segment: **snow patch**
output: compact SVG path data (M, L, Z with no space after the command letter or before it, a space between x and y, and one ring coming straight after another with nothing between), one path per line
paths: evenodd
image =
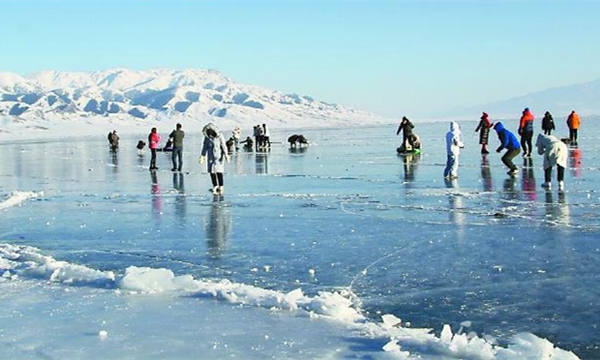
M29 199L43 196L43 192L31 192L15 191L10 194L4 201L0 202L0 210L20 205L25 201Z

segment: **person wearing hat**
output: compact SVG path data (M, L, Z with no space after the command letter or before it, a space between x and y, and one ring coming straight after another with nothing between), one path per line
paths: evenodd
M413 150L413 144L411 140L412 138L414 125L410 121L407 117L404 116L401 122L398 127L396 135L398 135L402 130L403 136L403 140L401 148L404 152ZM410 147L407 146L410 144Z
M487 113L483 112L478 125L474 132L479 132L479 143L482 147L481 148L481 154L488 154L489 152L487 149L488 140L489 136L489 130L493 125L490 121Z
M512 176L516 175L518 173L518 169L511 160L518 155L520 151L520 147L519 142L514 134L506 129L501 122L497 122L493 127L497 134L501 144L497 149L496 152L500 153L503 149L507 149L506 153L502 157L502 161L509 169L508 174Z
M576 146L577 142L578 130L580 126L580 118L578 114L573 110L569 116L567 120L567 124L569 128L569 134L570 144Z
M551 131L555 129L555 126L552 115L547 111L546 111L543 119L542 120L542 131L543 129L545 135L551 135Z
M518 131L519 135L521 135L521 145L523 148L523 157L531 157L532 148L533 148L532 142L533 132L533 125L534 117L529 108L525 108L522 114Z

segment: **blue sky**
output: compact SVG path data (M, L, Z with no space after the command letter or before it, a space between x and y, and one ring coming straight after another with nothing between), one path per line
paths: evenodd
M47 69L73 71L99 70L115 67L142 69L157 67L217 69L237 81L315 97L322 100L356 107L388 116L422 115L499 100L551 87L599 79L600 33L597 16L600 12L600 3L576 1L347 1L335 0L313 1L288 0L272 1L212 1L152 0L58 1L2 0L2 50L0 70L24 74Z

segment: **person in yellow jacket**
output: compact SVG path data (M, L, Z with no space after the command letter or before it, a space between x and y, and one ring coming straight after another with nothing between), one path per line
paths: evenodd
M569 115L567 120L567 124L569 128L569 134L570 144L576 146L577 144L577 140L578 130L580 126L580 118L578 114L573 110L570 115Z

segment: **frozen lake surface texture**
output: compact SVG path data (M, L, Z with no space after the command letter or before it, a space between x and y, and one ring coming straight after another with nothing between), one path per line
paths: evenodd
M68 359L143 358L340 359L344 358L393 359L600 359L599 205L600 131L582 128L579 149L570 151L565 193L543 191L542 157L535 155L528 166L520 156L515 159L522 171L512 179L495 152L482 159L474 122L462 124L466 148L462 151L458 181L444 183L446 123L416 124L425 147L421 156L397 156L395 149L400 143L395 126L301 131L312 143L302 151L290 151L284 141L292 132L272 131L273 147L269 153L239 152L226 167L224 196L212 196L208 174L197 162L202 136L188 132L184 149L184 173L171 173L170 154L158 153L158 172L148 172L149 152L139 158L134 145L145 136L123 138L118 153L109 153L104 134L89 138L0 144L0 358ZM489 134L493 150L498 143L495 133Z

